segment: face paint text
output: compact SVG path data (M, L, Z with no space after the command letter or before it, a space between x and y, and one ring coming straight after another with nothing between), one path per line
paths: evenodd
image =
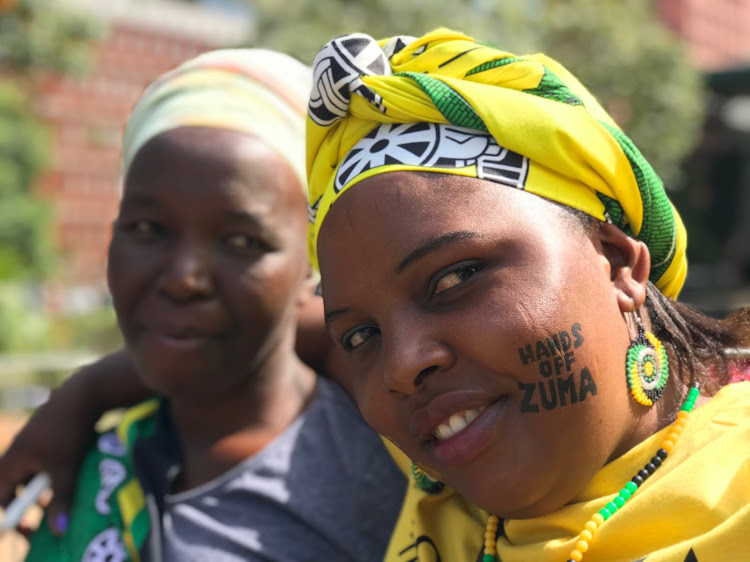
M577 374L575 370L575 359L574 350L582 346L584 342L579 323L574 323L569 333L564 330L545 338L518 348L520 358L523 365L537 363L539 371L543 379L535 383L519 383L519 389L525 392L521 404L521 412L526 413L540 413L540 407L547 411L585 400L587 396L597 394L596 384L588 368L583 366Z

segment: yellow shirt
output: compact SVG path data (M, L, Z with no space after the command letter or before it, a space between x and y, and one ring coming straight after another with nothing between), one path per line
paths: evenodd
M598 529L583 562L643 561L648 562L714 562L750 560L750 382L739 382L725 387L710 401L692 413L674 449L661 466L617 513ZM574 501L554 513L533 519L504 521L502 534L497 542L498 558L503 562L565 562L587 520L615 497L619 491L653 456L668 432L666 427L601 469ZM411 482L385 560L389 562L470 562L480 560L487 514L450 489L433 496L428 495ZM399 453L394 453L404 469L408 461Z

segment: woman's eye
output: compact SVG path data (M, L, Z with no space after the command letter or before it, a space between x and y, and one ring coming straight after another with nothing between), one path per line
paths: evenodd
M235 249L242 250L260 249L264 246L259 239L242 234L235 234L226 238L226 244Z
M125 226L125 230L137 236L138 239L149 240L157 236L163 232L163 228L156 222L148 220L136 220Z
M473 276L482 269L481 264L475 263L460 266L444 274L436 280L432 293L433 296L460 284Z
M153 222L149 221L142 221L144 220L136 222L133 226L132 230L138 234L152 234L156 232L156 226Z
M351 351L364 343L379 332L378 328L371 326L366 326L364 327L358 327L348 331L342 338L342 343L345 350Z

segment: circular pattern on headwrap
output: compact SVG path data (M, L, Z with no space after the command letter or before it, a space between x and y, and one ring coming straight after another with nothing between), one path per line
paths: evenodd
M592 95L562 65L543 55L517 56L480 44L461 34L441 28L420 38L396 37L378 42L363 34L340 37L328 43L316 57L307 128L307 166L309 185L309 249L312 263L317 267L317 237L330 205L348 189L371 175L399 170L425 170L479 177L521 188L613 223L648 246L651 254L651 279L666 296L675 297L684 283L687 268L685 230L656 173ZM493 154L442 151L441 158L430 158L431 147L459 134L478 146L491 137ZM502 154L496 173L487 173L486 161Z
M313 67L313 89L310 96L309 111L315 122L323 126L328 126L345 117L348 111L349 103L353 93L360 95L377 107L381 107L382 98L366 86L361 79L361 75L390 75L390 64L384 52L370 36L358 32L335 39L324 46L316 58Z
M354 145L339 166L334 183L334 191L339 192L354 178L382 166L393 166L425 168L437 168L447 173L462 173L463 168L471 168L471 175L522 189L528 172L528 159L499 146L492 136L468 128L449 125L426 123L407 124L384 124L374 129Z

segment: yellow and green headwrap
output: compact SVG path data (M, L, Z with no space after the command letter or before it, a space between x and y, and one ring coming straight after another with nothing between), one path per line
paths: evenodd
M327 212L339 196L361 180L374 175L398 170L431 171L481 178L522 189L588 213L601 221L610 221L648 246L651 254L651 279L666 296L677 297L686 277L686 234L682 221L666 195L661 180L633 144L580 82L558 63L541 54L520 57L480 44L462 34L441 28L420 38L396 37L377 42L365 34L352 34L332 40L319 52L313 66L313 86L307 118L307 165L309 188L309 249L312 263L317 267L317 237Z

